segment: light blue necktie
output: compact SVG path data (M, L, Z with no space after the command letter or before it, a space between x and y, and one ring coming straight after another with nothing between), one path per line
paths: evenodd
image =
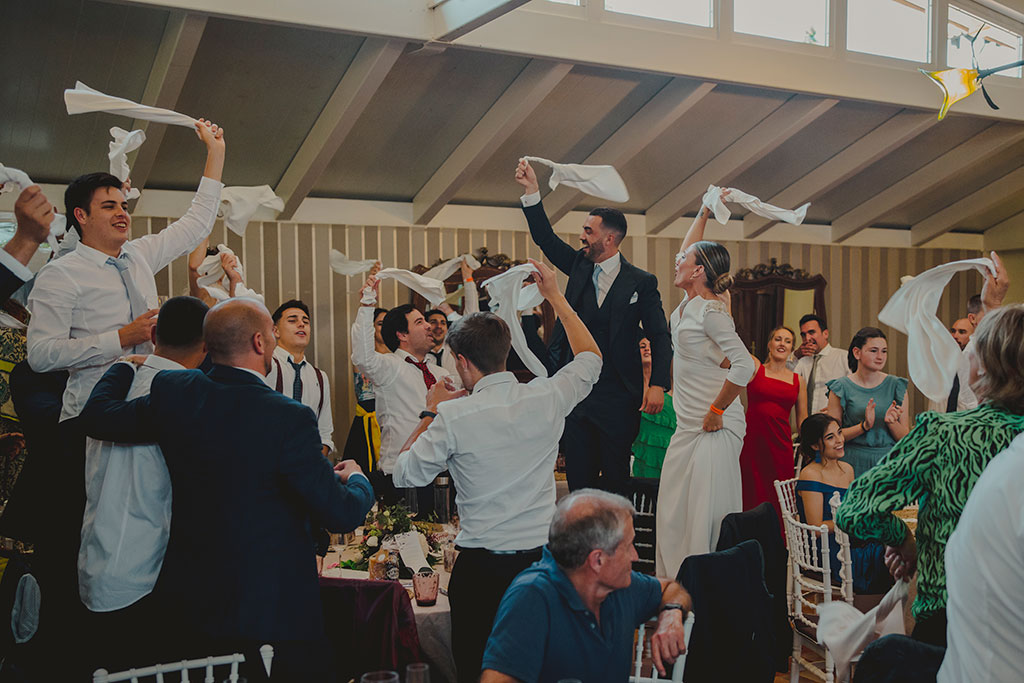
M595 296L595 299L599 307L601 305L599 284L598 284L600 275L602 271L601 267L595 263L593 273L593 280Z
M135 320L149 309L145 299L135 283L129 268L129 257L127 253L122 253L118 258L108 257L106 263L115 267L118 271L129 299L131 320ZM136 345L132 350L133 353L149 353L153 350L150 343Z

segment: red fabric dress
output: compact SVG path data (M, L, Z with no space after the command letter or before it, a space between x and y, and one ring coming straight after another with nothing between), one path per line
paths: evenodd
M793 372L792 383L767 377L761 364L747 387L746 435L740 457L742 484L743 510L749 510L764 502L770 502L779 510L779 504L774 485L776 479L784 481L794 477L793 447L789 417L796 402L800 388L799 376Z

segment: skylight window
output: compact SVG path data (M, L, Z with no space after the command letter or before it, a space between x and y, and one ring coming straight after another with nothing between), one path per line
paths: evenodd
M824 46L828 45L828 0L774 0L770 3L763 0L734 0L734 31L741 33L763 36L787 41L812 44Z
M693 25L705 27L711 27L713 23L712 0L605 0L605 9L612 12Z
M980 68L992 68L1022 59L1022 36L997 26L956 7L950 5L947 26L947 66L961 68L972 68L971 39L978 34L974 41L974 51ZM999 72L1005 76L1021 78L1021 68Z
M847 17L848 23L847 46L849 50L859 52L920 62L929 62L929 27L932 8L930 0L853 0L847 3L848 12Z

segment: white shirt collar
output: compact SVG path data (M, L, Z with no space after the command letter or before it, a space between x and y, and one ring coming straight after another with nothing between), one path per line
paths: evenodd
M284 348L278 344L275 348L273 355L277 357L280 361L284 362L290 359L294 360L293 359L292 354ZM296 365L303 363L308 361L304 354L302 361L297 362Z
M621 264L621 253L617 251L614 255L595 265L595 267L599 267L606 274L616 273Z
M481 390L494 385L517 381L514 374L509 371L502 371L486 375L476 382L473 389L473 394L477 394Z
M78 247L74 251L79 254L87 260L92 263L99 266L105 265L108 259L112 258L110 255L98 250L83 243L79 243ZM118 256L124 253L123 248Z
M143 365L160 371L165 370L182 370L186 369L184 366L170 359L154 354L149 354Z
M260 381L265 383L266 379L264 375L253 370L249 368L240 367L236 366L230 366L236 369L244 371L252 374L260 379Z

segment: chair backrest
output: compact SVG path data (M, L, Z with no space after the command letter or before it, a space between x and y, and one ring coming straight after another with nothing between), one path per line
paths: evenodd
M795 622L799 622L810 628L815 628L816 624L807 617L816 614L817 603L831 601L832 595L828 528L824 525L815 527L798 521L792 515L783 515L787 531L791 568L791 588L789 604L789 617Z
M646 623L640 625L637 631L634 667L633 675L629 677L629 683L652 683L663 680L670 680L676 682L682 682L685 669L686 652L679 656L673 666L670 679L661 679L652 663L650 676L644 676L642 671L645 659L650 659L651 654L650 647L650 639L646 637ZM690 638L695 620L694 612L690 611L684 623L684 643L688 651Z
M796 494L795 487L799 479L795 477L784 481L775 480L774 484L776 489L781 508L783 513L784 518L787 513L795 519L799 517L796 502Z
M103 669L96 670L93 675L93 683L114 683L125 681L136 683L143 678L153 678L157 681L164 681L164 673L181 673L180 682L190 681L187 671L204 670L204 682L213 683L217 680L214 675L214 668L231 666L226 681L237 683L239 679L238 665L246 660L243 654L235 654L182 661L168 664L160 664L139 669L132 669L111 674ZM273 656L273 646L264 645L259 649L263 665L269 678Z
M633 570L651 575L655 575L656 520L657 500L659 479L630 478L626 495L632 500L636 513L633 520L635 533L634 543L639 559L633 563Z
M841 580L841 590L843 599L852 605L854 593L853 588L851 544L848 534L835 524L835 537L839 547L838 555L840 562L838 569L838 574ZM832 512L832 520L836 519L836 513L841 501L840 492L835 490L829 502Z

